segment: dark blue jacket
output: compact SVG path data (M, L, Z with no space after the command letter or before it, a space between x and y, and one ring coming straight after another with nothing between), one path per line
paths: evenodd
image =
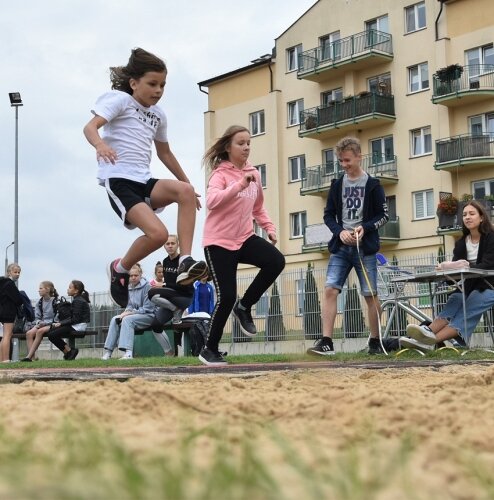
M389 220L387 204L384 192L379 180L373 177L369 176L366 184L363 208L363 219L362 226L364 230L364 235L361 244L362 251L366 255L372 254L378 252L380 244L378 229L385 224ZM331 253L335 253L343 244L340 239L340 234L343 230L342 214L343 206L342 192L343 176L338 179L333 180L328 194L326 206L324 212L324 221L332 233L332 237L328 244L328 247Z

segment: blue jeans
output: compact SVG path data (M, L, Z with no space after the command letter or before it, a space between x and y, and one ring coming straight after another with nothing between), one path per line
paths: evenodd
M463 302L461 293L454 293L450 295L446 304L437 317L448 321L450 327L455 328L468 345L473 332L481 318L482 314L494 306L494 290L488 289L483 291L473 290L466 299L465 304L467 316L466 320L466 332L465 329L465 324L463 312Z
M361 293L365 296L372 296L377 294L377 263L376 254L364 255L360 252L360 258L357 247L342 245L337 252L331 255L328 263L325 287L342 290L350 272L354 268L357 274L359 280ZM362 260L370 285L370 289L363 271L360 259Z
M110 323L107 337L103 348L113 351L117 345L117 341L119 350L133 350L135 331L149 327L153 322L154 318L154 314L134 314L123 317L120 325L117 324L117 320L118 316L113 317Z

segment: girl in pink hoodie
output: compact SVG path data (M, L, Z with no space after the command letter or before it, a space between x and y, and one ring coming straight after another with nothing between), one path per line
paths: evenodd
M250 131L244 127L235 125L229 127L222 136L208 149L204 156L204 165L212 170L207 189L206 202L208 211L204 227L203 244L206 258L216 290L217 300L212 316L207 341L198 358L206 365L215 366L227 364L218 350L224 327L231 311L238 321L241 331L246 335L252 337L257 333L251 314L251 308L274 282L285 266L284 256L273 246L277 241L276 230L263 205L264 198L259 172L247 161L250 151ZM237 267L240 262L261 268L241 299L237 301ZM265 230L271 243L253 233L253 220Z

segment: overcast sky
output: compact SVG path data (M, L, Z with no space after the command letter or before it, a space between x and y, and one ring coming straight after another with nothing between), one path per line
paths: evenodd
M52 280L63 295L71 279L81 279L90 292L107 291L106 265L109 261L123 254L141 232L125 230L110 206L104 189L97 185L95 153L82 134L82 128L91 117L90 110L97 97L110 88L108 66L126 64L132 48L139 46L162 57L168 66L167 87L159 104L167 112L169 144L198 191L204 195L204 173L200 164L204 148L203 114L207 107L207 96L199 91L197 82L243 67L258 57L271 52L275 39L303 14L316 0L252 0L248 1L220 0L20 0L16 2L2 2L0 25L1 50L0 55L0 132L2 140L0 151L0 255L5 259L6 248L14 239L15 110L10 107L8 93L19 91L25 105L19 109L19 259L22 270L20 285L32 299L36 299L39 281ZM194 246L194 257L202 257L201 241L204 209L198 214ZM176 210L169 208L160 216L171 233L176 232ZM162 260L164 253L158 250L143 262L145 274L151 278L156 260ZM172 177L159 161L153 160L152 169L154 177ZM14 246L8 249L8 262L14 261Z

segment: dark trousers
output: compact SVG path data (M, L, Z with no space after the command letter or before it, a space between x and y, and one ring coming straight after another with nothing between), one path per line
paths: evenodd
M212 245L205 248L205 256L215 285L217 301L212 316L206 345L210 350L217 351L222 336L223 330L237 298L237 267L239 263L253 265L261 269L246 291L241 300L242 305L247 309L251 308L274 282L285 267L285 259L282 253L273 245L260 237L253 235L245 241L240 249L235 251Z
M63 352L66 345L64 338L70 337L70 334L74 332L72 325L63 325L59 327L51 330L48 335L48 339L60 350Z

